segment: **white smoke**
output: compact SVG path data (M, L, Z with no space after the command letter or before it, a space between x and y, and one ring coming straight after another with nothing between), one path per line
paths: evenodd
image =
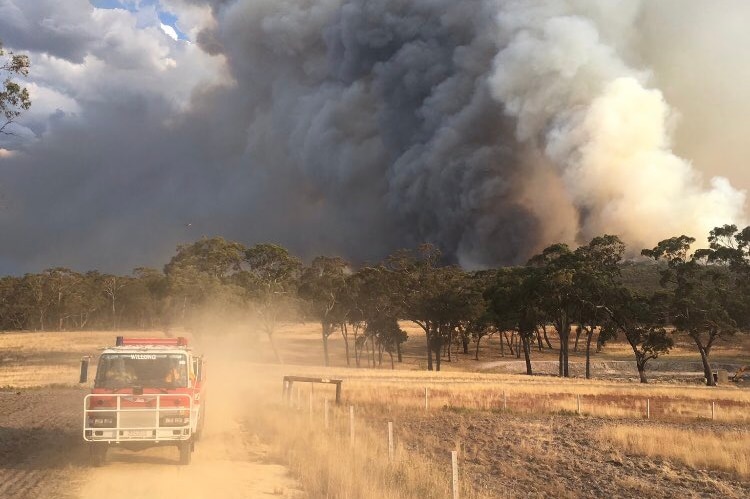
M604 232L619 234L635 251L670 235L686 233L702 239L714 227L728 222L743 223L746 193L732 187L726 178L714 176L705 187L702 175L688 162L671 151L671 137L674 115L658 89L648 89L649 73L629 66L618 51L618 46L604 38L613 20L621 26L634 25L639 11L637 2L599 2L596 9L588 2L505 2L498 17L498 37L505 43L494 59L494 71L490 79L493 96L505 104L505 112L517 118L516 135L521 142L536 141L559 170L571 199L581 215L576 239L585 240Z

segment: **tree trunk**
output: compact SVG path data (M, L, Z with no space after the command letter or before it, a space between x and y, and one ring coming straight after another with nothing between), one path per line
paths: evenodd
M274 331L272 330L267 330L267 335L271 345L276 360L279 364L283 364L283 360L278 349L273 335Z
M536 332L536 337L538 345L538 351L542 353L543 347L541 335L541 334L538 328L535 328Z
M111 308L112 312L113 330L117 330L117 321L116 310L115 297L113 293L112 298Z
M544 335L544 339L548 348L550 349L554 349L553 348L549 339L547 333L546 325L544 325L542 326Z
M644 384L648 383L645 372L645 362L639 362L641 361L637 362L637 367L640 379L640 383Z
M365 356L367 359L367 367L376 367L372 365L372 360L371 362L372 355L370 355L370 343L371 342L367 341L367 337L365 337L364 345L365 349Z
M341 333L345 343L345 350L347 366L350 367L350 354L348 338L348 331L347 327L346 322L343 322L340 327Z
M355 364L357 368L361 367L360 361L361 351L361 346L358 341L358 338L357 329L355 326L354 331L354 346Z
M429 371L433 371L433 363L432 358L433 352L432 354L431 336L432 336L429 330L429 325L425 330L426 335L427 351L427 357L428 365L427 367Z
M452 362L452 356L453 336L454 332L453 327L449 327L448 342L447 341L448 357L448 362Z
M580 336L582 331L581 330L581 326L578 326L576 329L575 343L574 346L574 352L578 352L578 345Z
M389 349L388 353L390 357L392 371L393 370L395 369L393 355L391 351Z
M330 326L325 322L321 323L322 327L322 338L324 354L324 365L329 366L328 338L328 331Z
M501 357L504 357L504 333L502 330L500 333L500 345Z
M560 354L559 356L561 364L559 368L559 374L564 377L569 377L569 348L570 324L565 320L561 320L556 325L558 328L558 334L560 341Z
M522 335L521 339L523 346L525 360L526 366L526 375L533 375L531 362L530 355L530 338L526 335Z
M479 361L479 356L478 358L479 353L480 343L482 337L481 335L477 337L475 355L475 360Z
M503 332L503 338L504 336L506 342L508 346L510 351L510 355L515 355L515 354L511 340L511 336L510 338L507 334L507 330Z
M591 379L590 366L590 348L593 335L594 328L592 327L587 331L586 350L586 379Z
M463 349L463 353L465 354L469 354L469 343L470 341L468 335L464 333L462 336Z
M709 360L709 356L705 349L698 339L694 338L699 350L704 370L704 374L706 378L706 386L716 386L716 383L714 379L712 369Z
M402 363L403 362L402 355L401 342L398 342L396 346L397 348L397 359L399 363Z

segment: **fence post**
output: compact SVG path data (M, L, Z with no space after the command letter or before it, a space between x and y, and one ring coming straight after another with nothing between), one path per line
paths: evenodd
M646 410L646 415L647 419L650 419L650 399L647 399Z
M350 430L350 443L351 447L354 447L354 406L350 406L349 410Z
M507 410L507 398L506 393L507 392L503 391L503 410Z
M452 469L452 495L453 499L459 499L458 467L457 451L453 450L455 451L451 451Z
M424 390L424 409L427 410L428 410L429 406L428 397L429 391L428 387L425 387Z
M393 422L388 422L388 446L389 460L393 462L394 454L393 430Z
M327 429L329 428L329 402L328 398L324 398L324 428Z
M581 413L581 404L580 395L577 395L577 414L580 415Z
M715 420L716 411L715 410L715 403L716 402L712 401L711 406L711 419L714 420Z

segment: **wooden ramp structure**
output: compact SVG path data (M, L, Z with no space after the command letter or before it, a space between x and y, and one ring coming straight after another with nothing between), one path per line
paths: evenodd
M341 386L344 379L339 379L319 377L311 377L287 375L283 377L283 386L282 399L285 401L291 401L292 386L294 382L313 383L332 384L336 384L335 401L338 406L341 400Z

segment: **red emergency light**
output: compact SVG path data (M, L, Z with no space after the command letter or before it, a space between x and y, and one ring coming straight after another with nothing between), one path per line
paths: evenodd
M116 341L116 346L135 345L169 346L187 346L188 344L186 337L168 338L132 338L120 336L117 336Z

